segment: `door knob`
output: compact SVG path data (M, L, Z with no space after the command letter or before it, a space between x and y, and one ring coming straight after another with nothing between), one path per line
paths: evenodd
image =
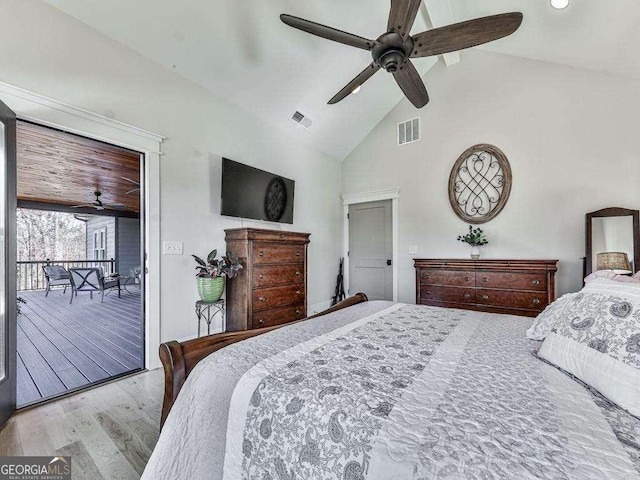
M391 259L387 259L386 264L388 265L386 266L390 266L392 265L392 261Z
M264 325L265 321L265 319L259 319L258 323L260 324L258 325L262 325L260 326Z

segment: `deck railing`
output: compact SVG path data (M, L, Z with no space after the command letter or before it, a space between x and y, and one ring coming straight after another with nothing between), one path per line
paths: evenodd
M42 266L55 265L61 265L66 269L78 267L102 267L105 275L113 274L115 270L115 259L103 260L56 260L44 259L46 260L26 261L17 261L17 290L21 291L42 290L46 288L46 282Z

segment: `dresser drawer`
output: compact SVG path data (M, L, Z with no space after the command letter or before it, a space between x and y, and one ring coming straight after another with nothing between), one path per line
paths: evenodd
M422 285L420 289L421 302L443 302L466 303L475 303L476 299L476 292L473 288L459 287L448 287L438 286Z
M293 244L253 243L252 251L253 255L253 263L257 265L260 264L304 263L305 259L305 245Z
M304 283L305 277L304 264L300 264L298 265L266 266L256 266L253 270L253 284L254 288L282 285L297 283Z
M534 290L543 292L547 290L547 276L543 273L496 272L488 272L478 271L476 274L476 283L479 288L496 288L512 290Z
M252 294L253 306L253 311L257 311L287 305L298 304L305 301L305 287L301 284L294 284L285 286L265 288L255 289Z
M461 271L437 269L420 269L420 281L421 285L435 285L458 286L467 286L471 287L475 286L475 273L472 271Z
M275 308L254 313L252 319L252 328L260 328L278 325L305 318L306 314L303 302L297 305Z
M481 305L492 306L507 307L511 308L541 311L548 305L546 292L542 292L538 293L534 292L512 291L502 291L487 289L478 289L476 292L476 302Z

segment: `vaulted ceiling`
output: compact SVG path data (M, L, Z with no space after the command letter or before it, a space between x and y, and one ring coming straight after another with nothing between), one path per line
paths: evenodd
M242 0L192 0L172 1L142 0L43 0L105 34L252 113L265 122L279 127L312 147L342 160L403 97L390 74L382 72L369 81L359 93L334 106L327 105L327 101L371 61L369 53L304 34L280 23L279 13L287 13L319 22L369 38L376 38L385 30L390 0L324 0L315 2L294 0L246 1ZM478 48L534 59L640 78L640 62L634 48L640 41L640 3L635 0L596 1L592 0L573 0L568 8L561 10L551 8L548 0L425 0L412 33L489 14L519 11L524 12L524 21L519 31L509 37ZM297 109L314 121L307 131L289 120ZM419 72L424 76L437 58L415 60ZM454 69L461 56L451 53L443 60Z

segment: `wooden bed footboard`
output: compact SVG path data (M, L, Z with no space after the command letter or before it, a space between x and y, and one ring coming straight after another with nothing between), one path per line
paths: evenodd
M295 322L266 328L215 334L183 342L172 341L161 344L159 351L160 358L163 365L165 386L160 427L162 428L169 412L173 405L187 377L199 361L212 353L234 343L286 326L340 310L369 300L364 293L357 293L332 307L317 314Z

